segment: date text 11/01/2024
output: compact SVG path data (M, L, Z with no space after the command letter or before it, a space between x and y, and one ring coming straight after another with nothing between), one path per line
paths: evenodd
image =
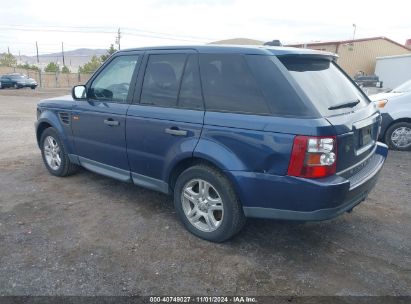
M150 303L259 303L255 297L241 296L230 296L232 297L218 296L215 297L211 296L194 296L196 297L184 296L179 297L177 296L168 296L170 297L164 296L166 297L150 297Z

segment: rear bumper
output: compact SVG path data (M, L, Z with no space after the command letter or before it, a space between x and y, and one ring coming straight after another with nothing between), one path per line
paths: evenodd
M364 200L375 185L387 155L387 146L378 142L376 151L357 173L348 178L337 175L321 179L308 179L286 176L277 176L266 174L235 171L230 172L238 191L245 215L249 217L293 220L316 221L330 219L350 210Z

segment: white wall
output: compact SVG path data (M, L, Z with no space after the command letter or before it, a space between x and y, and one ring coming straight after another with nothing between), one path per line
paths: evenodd
M401 55L397 56L377 57L376 60L376 65L375 74L379 76L380 81L383 81L384 88L394 88L406 81L411 79L411 55Z

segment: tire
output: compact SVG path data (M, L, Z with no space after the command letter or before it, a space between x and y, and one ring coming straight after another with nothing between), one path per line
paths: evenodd
M34 90L36 89L36 86L31 86L31 89Z
M407 122L397 122L390 126L387 130L385 134L385 138L384 138L386 143L391 149L401 151L411 151L411 123Z
M50 127L43 131L41 135L40 144L43 161L47 169L51 174L56 176L63 177L68 176L73 174L77 171L79 167L71 162L69 158L63 143L60 138L59 134L54 128ZM56 143L58 148L52 152L50 150L50 146L54 145ZM51 145L49 140L53 140ZM55 160L60 159L59 163ZM51 161L50 162L50 158L55 159Z
M177 214L185 227L193 234L205 240L213 242L222 242L227 240L239 232L245 223L245 218L241 204L229 180L218 170L207 165L200 164L189 168L181 173L176 182L174 189L174 203ZM200 182L205 185L204 189L207 189L205 195L200 196ZM202 215L212 214L212 220L211 220ZM190 193L190 199L183 193ZM191 213L191 222L188 217ZM189 200L196 201L196 204ZM190 192L184 192L185 189ZM193 195L198 192L197 196Z
M20 87L16 84L15 83L13 87L16 89L19 89Z

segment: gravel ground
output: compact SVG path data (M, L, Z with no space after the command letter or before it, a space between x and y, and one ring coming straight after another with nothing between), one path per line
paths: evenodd
M411 295L411 153L391 151L378 183L368 198L350 214L345 214L333 220L315 223L302 223L261 220L249 220L241 233L230 241L223 244L215 244L200 240L186 231L178 221L169 197L161 194L97 175L84 170L72 177L60 178L51 176L44 167L35 140L33 126L36 102L43 98L65 94L68 90L1 90L0 98L0 295L188 295L192 294L211 295Z

